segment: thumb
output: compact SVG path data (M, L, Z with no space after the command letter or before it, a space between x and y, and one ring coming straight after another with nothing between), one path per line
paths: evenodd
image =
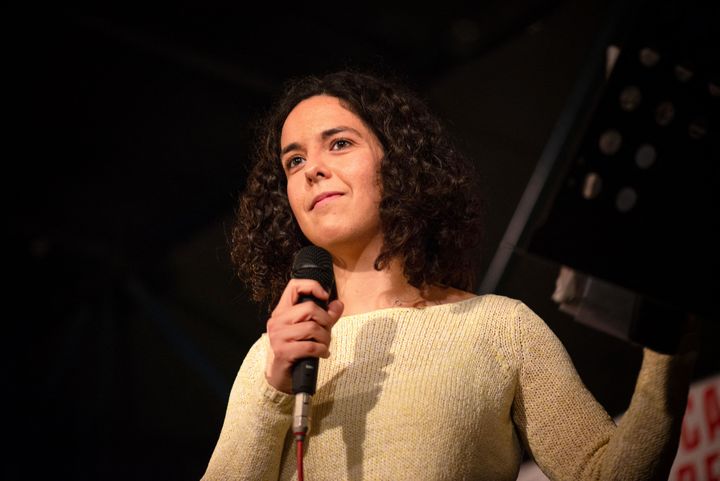
M332 300L328 305L328 313L330 317L333 324L334 325L340 317L344 309L344 305L341 301L337 300Z

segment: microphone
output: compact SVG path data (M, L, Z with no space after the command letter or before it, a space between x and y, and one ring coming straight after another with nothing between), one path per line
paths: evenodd
M315 394L319 361L317 357L301 358L293 367L292 374L292 388L295 395L295 405L293 421L293 433L298 440L302 440L310 429L310 404L311 396ZM332 263L332 258L329 252L322 248L313 245L302 248L296 253L291 272L291 277L316 280L329 294L334 284L334 277ZM327 311L327 303L311 295L300 295L298 302L312 301Z

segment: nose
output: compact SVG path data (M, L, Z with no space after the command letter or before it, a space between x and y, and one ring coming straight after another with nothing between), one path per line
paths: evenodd
M308 185L317 182L321 178L329 178L332 174L327 164L321 156L316 156L312 159L307 159L304 171Z

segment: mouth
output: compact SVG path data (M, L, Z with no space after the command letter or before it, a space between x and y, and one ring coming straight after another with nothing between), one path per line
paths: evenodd
M310 211L320 204L323 204L335 198L339 197L344 194L340 192L327 192L320 194L314 198L311 204Z

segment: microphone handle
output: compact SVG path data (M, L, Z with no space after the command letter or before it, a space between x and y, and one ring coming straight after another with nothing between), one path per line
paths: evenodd
M317 382L317 376L319 361L320 360L316 357L301 358L293 367L292 376L293 391L295 394L302 393L306 393L313 396L315 393Z
M296 362L292 369L292 380L293 394L306 393L310 395L314 395L316 390L318 369L319 363L319 358L315 357L308 357L300 359ZM327 309L327 303L309 295L305 295L298 298L298 303L303 302L310 301L314 302L323 309Z

